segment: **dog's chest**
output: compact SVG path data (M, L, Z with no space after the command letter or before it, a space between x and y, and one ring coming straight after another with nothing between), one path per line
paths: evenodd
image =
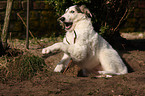
M74 31L70 31L72 32L67 32L66 35L66 42L69 44L74 44L76 42L77 36L76 32Z

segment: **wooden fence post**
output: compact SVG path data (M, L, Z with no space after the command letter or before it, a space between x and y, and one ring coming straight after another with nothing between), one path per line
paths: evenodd
M9 25L10 16L12 7L13 0L7 0L6 14L5 15L4 23L2 31L1 40L4 51L7 47L7 38Z
M29 49L29 0L27 0L27 22L26 35L26 48Z

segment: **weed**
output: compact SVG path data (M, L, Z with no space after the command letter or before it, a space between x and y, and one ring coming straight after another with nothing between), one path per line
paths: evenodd
M14 80L14 78L18 80L23 80L30 79L34 76L41 71L44 71L44 68L46 68L46 65L43 59L38 56L35 56L27 52L27 53L13 58L11 61L10 59L8 63L7 61L5 64L5 66L1 67L0 65L0 80L4 81L4 80L13 78Z

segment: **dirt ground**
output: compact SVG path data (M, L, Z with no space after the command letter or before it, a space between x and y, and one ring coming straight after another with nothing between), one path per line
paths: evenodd
M73 67L68 70L65 74L59 73L54 73L53 70L54 68L61 58L63 54L62 52L55 54L52 55L45 58L45 62L48 66L48 68L49 72L45 73L40 73L39 75L35 76L30 80L20 81L15 80L11 80L7 82L0 82L0 95L3 96L85 96L89 95L96 96L109 96L107 95L116 96L126 95L128 96L135 95L140 96L144 96L145 94L145 39L143 35L137 34L123 34L121 35L129 40L130 40L132 46L129 48L122 50L117 50L125 63L128 67L129 73L125 75L118 76L114 76L111 78L94 78L93 76L85 77L77 77L77 71L78 67L76 66ZM30 43L30 49L26 51L28 51L36 55L41 56L42 56L41 51L38 44L37 46L32 39ZM21 50L25 50L24 45L24 43L20 40L14 39L14 40L10 42L11 46L15 48L21 48ZM56 40L50 40L46 38L41 40L40 39L41 43L42 44L47 46L59 41L60 41L61 38L60 38ZM22 42L20 43L14 43L16 42Z

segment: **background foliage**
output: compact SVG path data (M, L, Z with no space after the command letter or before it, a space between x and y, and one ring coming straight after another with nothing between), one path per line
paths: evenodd
M93 17L92 19L95 30L105 37L112 37L116 31L119 31L119 26L117 26L121 24L118 24L123 22L126 18L132 9L133 8L132 5L133 5L132 0L54 0L48 0L53 7L54 5L54 9L56 10L58 16L63 14L66 8L68 8L68 7L76 4L78 5L82 5L82 4L87 6L90 10L93 15ZM122 19L124 20L120 21L123 16L125 17Z

